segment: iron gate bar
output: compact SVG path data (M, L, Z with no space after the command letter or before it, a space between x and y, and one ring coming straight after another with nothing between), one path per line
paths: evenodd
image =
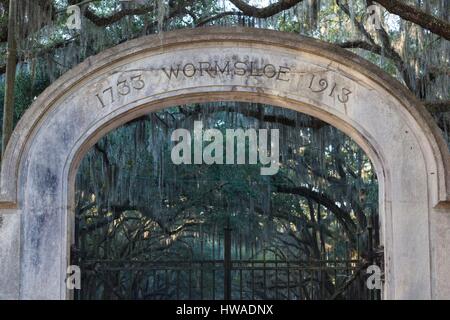
M197 259L189 260L166 260L162 261L146 260L122 260L100 259L93 260L85 260L81 263L85 264L106 263L132 263L151 264L162 265L167 264L182 263L186 264L197 263L222 263L225 261L223 259L211 260L195 260ZM286 262L306 265L310 265L314 264L319 265L322 263L333 264L345 263L356 264L362 261L354 259L348 260L312 260L310 261L293 259L281 260L269 259L265 261L266 263L275 264L276 262L280 263L283 262L288 263ZM264 263L265 260L242 259L244 260L236 259L230 259L233 263L237 262L248 263L256 262L260 263Z
M229 221L228 221L227 225L224 229L224 300L231 300L231 273L232 269L231 250L231 229L229 226Z

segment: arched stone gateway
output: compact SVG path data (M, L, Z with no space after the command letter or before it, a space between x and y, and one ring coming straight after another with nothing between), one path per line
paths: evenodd
M84 154L101 136L124 123L150 111L170 106L192 102L225 101L253 101L289 108L320 118L345 132L363 148L375 165L380 185L380 211L383 243L385 248L385 278L384 299L411 299L450 298L450 259L449 158L447 147L430 116L419 102L400 84L371 64L353 54L328 44L295 35L271 31L239 28L212 28L172 32L127 42L89 59L60 78L39 97L23 117L14 132L2 163L1 177L0 222L0 298L45 299L64 299L69 297L65 283L74 214L74 179L78 165Z

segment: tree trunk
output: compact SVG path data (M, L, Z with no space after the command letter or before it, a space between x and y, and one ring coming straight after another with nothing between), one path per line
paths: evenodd
M9 0L8 39L7 65L6 68L5 91L4 102L2 135L2 157L3 157L8 142L12 133L13 129L14 107L14 85L15 81L17 60L16 53L17 45L15 36L16 12L16 0Z

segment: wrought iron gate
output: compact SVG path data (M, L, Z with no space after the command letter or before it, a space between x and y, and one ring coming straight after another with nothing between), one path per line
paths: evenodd
M367 276L366 269L371 264L383 265L383 254L378 245L377 231L369 225L366 231L358 234L356 251L344 243L345 259L338 258L337 249L321 251L319 259L311 259L305 260L284 258L273 248L267 246L263 239L256 239L250 246L244 245L243 234L233 234L233 230L228 226L223 227L223 232L219 238L206 238L201 232L197 235L200 246L200 257L190 256L189 258L177 259L169 258L156 261L134 259L122 260L110 260L106 259L92 260L83 259L83 250L73 249L75 263L80 265L82 272L82 289L76 292L75 299L204 299L212 300L221 299L248 300L271 299L307 300L320 299L381 299L380 290L368 290L366 283ZM205 244L208 240L213 243L210 252L205 252ZM362 249L363 237L368 247Z

